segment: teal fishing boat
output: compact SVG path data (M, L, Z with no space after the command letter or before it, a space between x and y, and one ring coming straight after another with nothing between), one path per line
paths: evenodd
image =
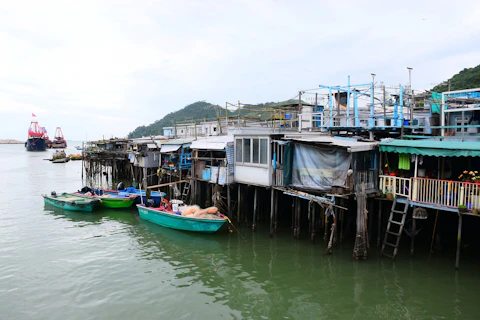
M84 211L91 212L96 206L100 204L100 200L93 198L90 199L77 196L71 194L65 193L58 195L54 192L50 195L43 195L44 203L59 208L66 210L73 211Z
M173 229L197 232L206 233L213 233L217 231L227 222L227 218L209 219L179 215L173 212L167 212L156 208L146 207L142 205L137 205L140 218L165 227Z

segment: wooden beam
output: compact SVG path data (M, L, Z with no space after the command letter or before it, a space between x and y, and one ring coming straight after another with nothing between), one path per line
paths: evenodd
M148 186L147 189L153 189L162 187L172 185L181 183L188 182L187 180L182 180L178 181L172 182L160 184L158 185Z

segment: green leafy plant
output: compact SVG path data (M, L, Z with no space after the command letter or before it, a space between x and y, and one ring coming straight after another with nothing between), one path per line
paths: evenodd
M464 205L460 205L459 204L458 209L466 209L468 208Z

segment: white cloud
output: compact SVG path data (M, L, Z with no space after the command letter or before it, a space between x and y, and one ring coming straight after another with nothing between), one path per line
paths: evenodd
M83 139L87 131L89 138L124 136L138 125L151 123L168 113L200 99L220 104L241 101L252 103L287 99L295 95L298 90L316 87L320 84L344 84L349 74L354 84L370 81L370 72L376 73L378 81L394 84L408 81L407 65L413 67L413 86L422 89L431 87L431 83L443 81L465 67L471 67L479 64L479 25L480 5L473 1L461 1L452 6L446 1L406 1L396 4L380 1L153 1L12 1L0 4L0 109L18 122L2 120L0 138L23 138L31 111L40 114L48 130L61 125L68 139Z

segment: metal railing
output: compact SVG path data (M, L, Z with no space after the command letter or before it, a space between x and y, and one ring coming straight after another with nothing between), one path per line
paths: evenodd
M469 209L480 209L480 184L468 182L445 180L425 178L404 178L393 176L389 176L381 175L379 180L380 184L380 190L384 193L391 193L395 196L403 196L408 198L413 201L428 204L455 208L461 205L465 205Z

